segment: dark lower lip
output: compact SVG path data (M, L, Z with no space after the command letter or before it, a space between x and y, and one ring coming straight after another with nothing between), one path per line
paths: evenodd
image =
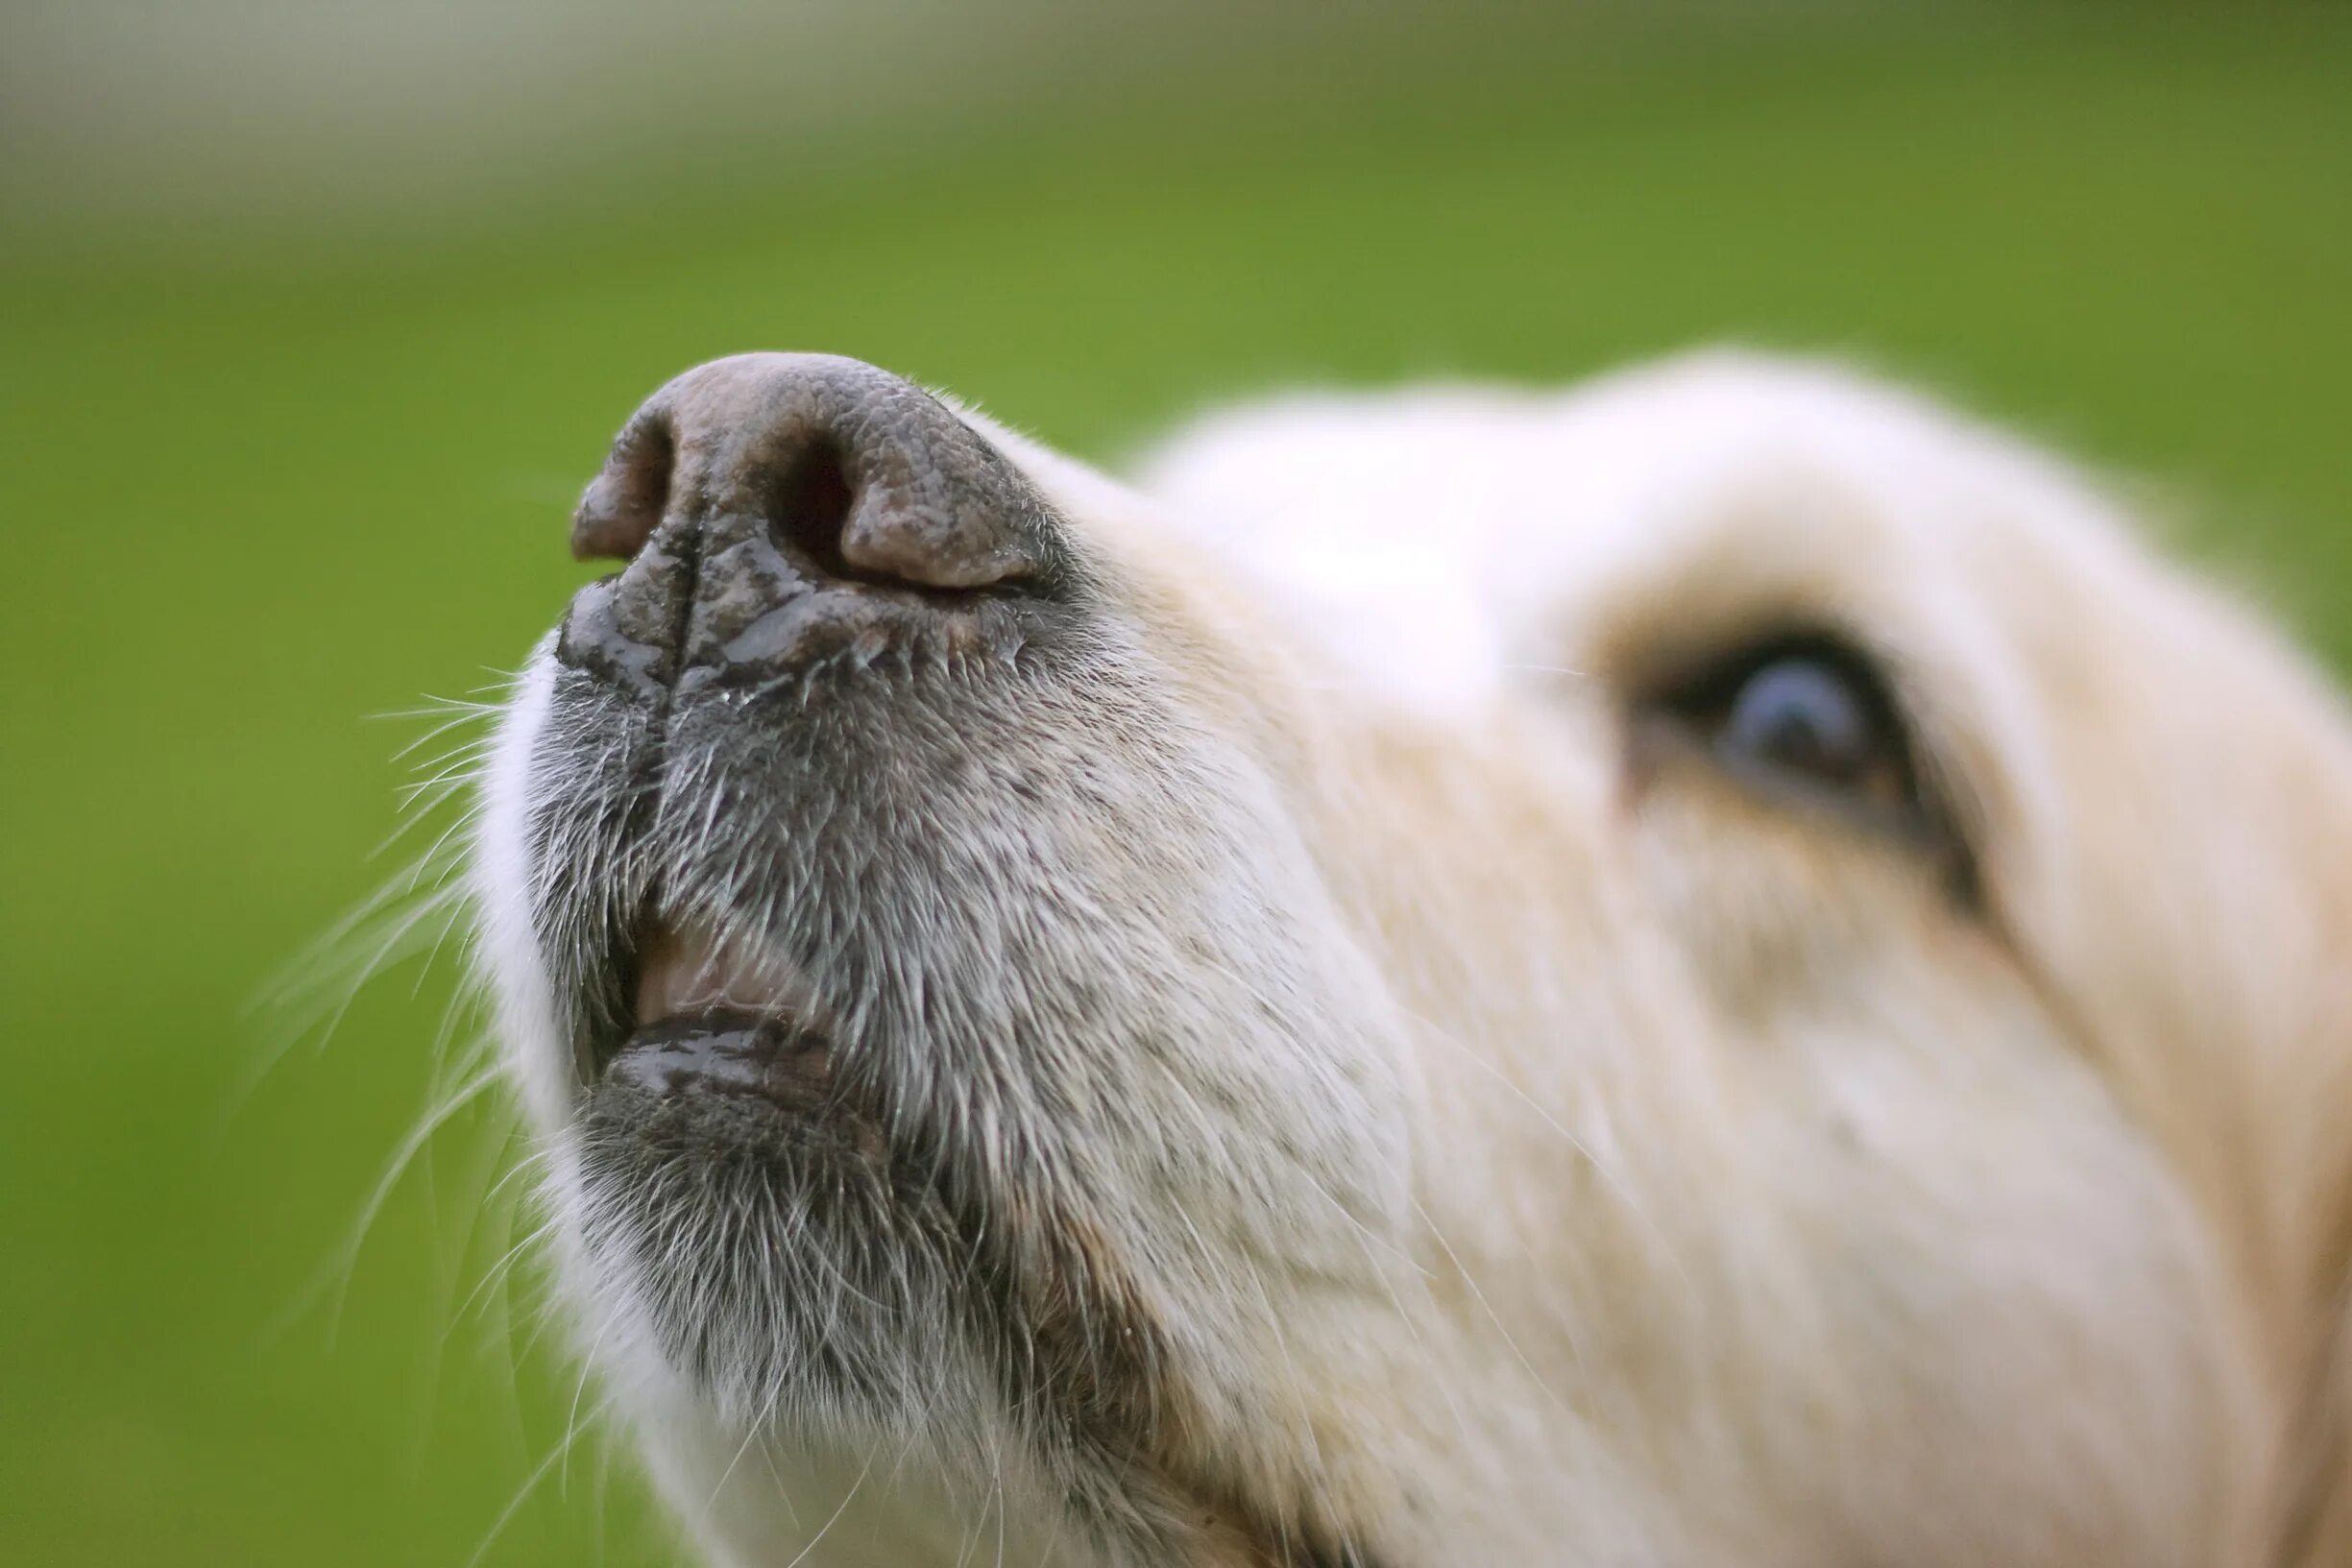
M635 1029L602 1070L604 1081L666 1098L709 1092L764 1098L786 1110L803 1114L824 1108L836 1098L833 1045L829 1037L790 1020L727 1011L673 1016Z

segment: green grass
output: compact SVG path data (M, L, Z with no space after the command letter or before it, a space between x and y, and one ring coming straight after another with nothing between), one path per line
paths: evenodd
M567 505L639 397L691 361L746 348L827 348L944 383L1063 445L1100 457L1219 394L1282 382L1470 374L1562 380L1627 357L1716 338L1861 354L2190 497L2194 543L2256 572L2325 652L2352 657L2352 31L2319 13L1753 30L1734 37L1463 42L1299 84L1264 70L1219 85L838 146L805 159L778 144L664 169L628 161L507 220L443 231L26 238L0 259L8 591L5 615L0 1141L0 1555L20 1562L466 1565L568 1425L571 1376L496 1291L464 1305L505 1238L482 1201L502 1148L496 1117L461 1118L393 1192L339 1293L294 1311L355 1221L376 1171L425 1104L449 969L402 968L363 992L324 1049L304 1044L240 1097L273 1025L244 1010L268 975L396 865L366 858L392 827L407 726L367 717L473 689L518 659L584 574L563 553ZM503 1565L670 1560L643 1501L587 1453L530 1491L481 1560Z

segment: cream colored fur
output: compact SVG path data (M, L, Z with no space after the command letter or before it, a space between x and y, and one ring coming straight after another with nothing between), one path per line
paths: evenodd
M2352 731L2322 683L2252 616L2145 553L2108 497L2060 464L1912 397L1826 368L1709 354L1550 395L1467 389L1287 399L1212 417L1158 451L1127 488L989 426L1063 512L1121 623L1214 761L1198 856L1237 868L1193 891L1136 887L1234 942L1183 973L1103 955L1104 986L1151 986L1205 1053L1151 1115L1196 1168L1103 1134L1089 1153L1132 1187L1100 1213L1171 1333L1172 1418L1146 1445L1201 1508L1192 1561L1258 1562L1223 1518L1235 1508L1356 1544L1382 1568L1538 1564L2274 1567L2352 1561L2342 1426L2352 1364L2337 1348L2352 1225ZM1091 1561L985 1391L940 1348L936 1431L762 1432L657 1364L619 1289L558 1224L583 1333L689 1527L721 1564ZM1979 865L1973 904L1898 846L1758 801L1697 761L1629 765L1628 706L1661 671L1784 623L1837 627L1881 661ZM490 771L476 879L514 1074L553 1156L556 1217L574 1215L564 1055L524 904L542 653Z

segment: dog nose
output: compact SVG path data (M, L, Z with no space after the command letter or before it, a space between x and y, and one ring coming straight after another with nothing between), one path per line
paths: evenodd
M817 633L885 635L993 599L1054 596L1068 573L1056 518L1026 475L949 407L914 384L855 359L811 354L742 354L689 370L654 394L625 424L574 516L571 538L576 556L626 560L625 571L576 599L559 650L583 663L663 683L697 666L769 665L810 654Z
M759 513L802 555L832 576L933 589L968 590L1005 583L1037 571L1029 491L1002 457L936 398L910 383L858 360L816 354L745 354L706 364L678 377L654 395L625 425L575 515L571 543L579 558L634 558L680 497L719 514Z

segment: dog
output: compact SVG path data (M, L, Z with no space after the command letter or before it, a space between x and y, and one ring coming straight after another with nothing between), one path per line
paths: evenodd
M1115 481L942 397L845 358L755 353L688 371L629 419L573 520L574 550L620 568L579 592L518 681L483 771L469 880L508 1075L544 1146L556 1272L581 1348L711 1563L1455 1568L1465 1565L2293 1565L2352 1561L2345 1294L2352 1265L2352 732L2327 685L2250 611L2154 558L2100 485L1932 401L1834 367L1716 351L1550 393L1463 387L1283 398L1208 416Z

